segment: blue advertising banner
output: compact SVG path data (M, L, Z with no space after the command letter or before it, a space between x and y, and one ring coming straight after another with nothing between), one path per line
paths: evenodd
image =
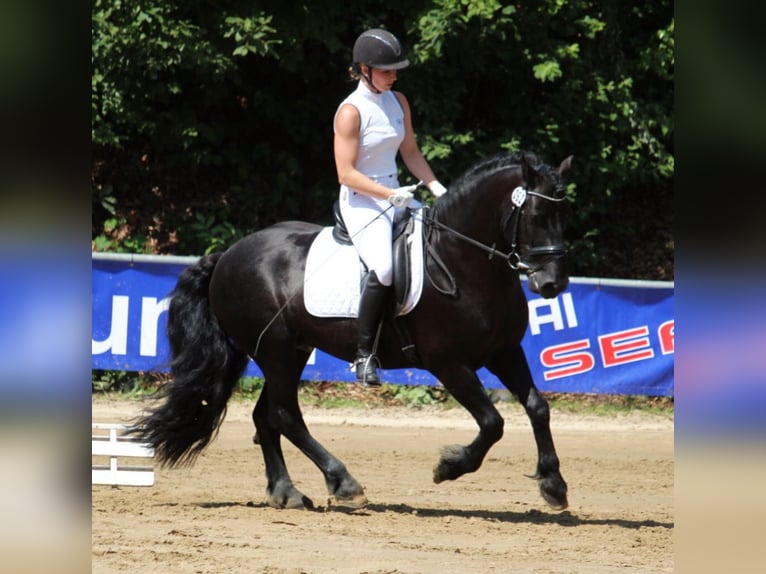
M525 289L529 308L529 328L522 344L538 387L543 391L664 396L674 396L674 283L572 278L568 290L547 301ZM127 255L92 254L92 369L133 371L168 371L169 351L165 333L169 296L182 270L193 263L197 258ZM348 364L317 350L313 353L303 374L304 380L355 381ZM438 383L429 372L413 369L384 370L381 374L385 382L394 384L433 385ZM502 388L502 384L483 368L478 374L486 388ZM262 376L256 364L251 362L246 372L247 376Z

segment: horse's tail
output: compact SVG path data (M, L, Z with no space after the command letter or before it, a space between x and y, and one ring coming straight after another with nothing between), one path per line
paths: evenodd
M160 465L168 467L190 465L215 437L226 412L227 403L248 362L248 356L233 345L220 326L210 307L208 291L212 273L222 253L216 253L202 258L182 273L172 294L168 313L167 332L170 344L172 379L161 388L162 403L138 419L131 429L130 433L154 447L156 458Z

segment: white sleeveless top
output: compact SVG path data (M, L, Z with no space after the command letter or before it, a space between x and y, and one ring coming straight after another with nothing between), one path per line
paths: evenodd
M339 105L338 110L345 104L351 104L358 110L360 117L360 140L356 168L361 172L372 179L390 187L398 187L396 156L405 134L404 113L401 105L393 91L388 91L378 94L371 91L361 80L356 89Z

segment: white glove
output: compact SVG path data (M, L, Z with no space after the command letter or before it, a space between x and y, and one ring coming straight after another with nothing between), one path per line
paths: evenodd
M439 181L435 181L430 184L429 189L435 197L439 198L445 193L447 192L447 188L442 185Z
M388 200L395 208L404 208L408 206L414 197L413 192L417 185L410 186L406 186L394 189L392 194L388 196Z

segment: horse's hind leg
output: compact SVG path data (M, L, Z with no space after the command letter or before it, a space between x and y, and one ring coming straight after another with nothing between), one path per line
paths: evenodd
M559 461L555 448L550 428L550 415L548 403L535 386L523 349L518 347L513 350L495 358L487 366L518 399L525 409L531 423L538 451L538 462L534 478L538 480L541 494L550 506L557 509L563 509L568 506L567 495L567 486L559 470Z
M285 429L284 435L311 460L315 463L324 476L327 490L334 505L349 508L360 508L366 505L368 501L360 484L348 471L344 464L321 445L309 432L298 409L295 424Z
M337 505L358 508L368 503L362 487L350 474L343 463L335 457L311 436L307 428L298 404L298 386L300 374L310 354L297 350L297 359L292 365L287 361L269 361L261 366L266 378L264 389L253 413L257 434L264 456L268 481L267 494L269 502L274 507L312 507L312 502L295 488L285 466L280 443L280 435L284 436L316 464L324 476L328 491Z
M271 426L268 421L269 399L269 386L268 381L264 386L252 414L253 421L256 428L256 434L254 438L260 446L264 460L267 480L267 503L276 508L314 508L313 502L299 491L294 486L287 470L281 446L279 429Z

